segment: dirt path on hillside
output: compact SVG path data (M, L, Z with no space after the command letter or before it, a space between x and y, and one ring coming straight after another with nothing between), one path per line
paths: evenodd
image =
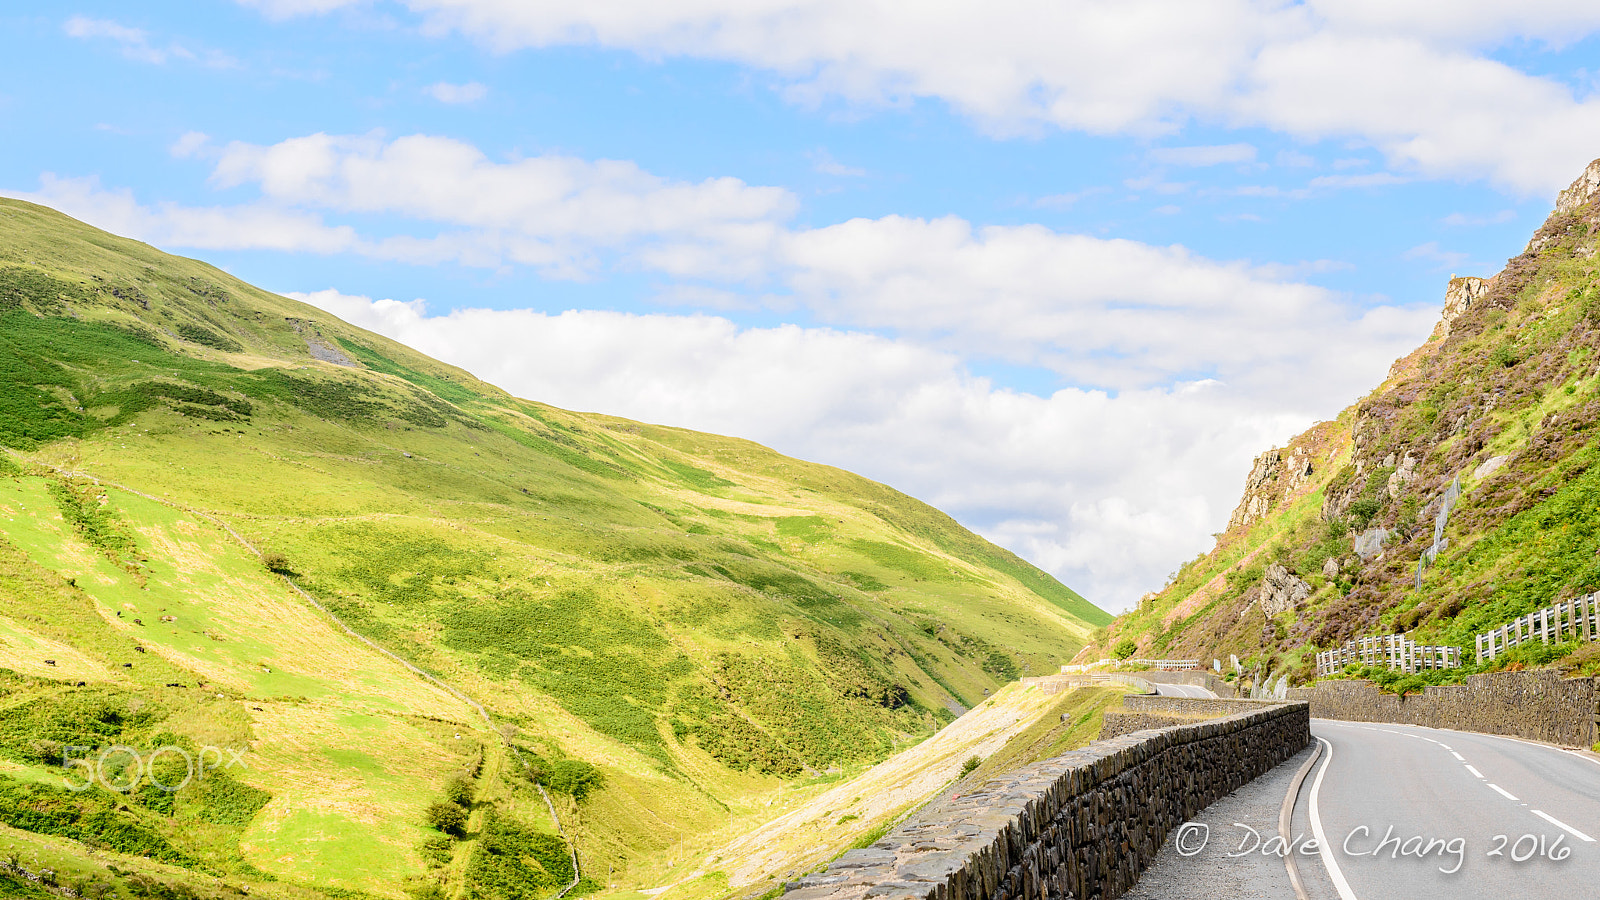
M702 869L726 871L731 889L749 885L775 874L787 878L820 866L875 829L897 820L935 795L960 774L963 763L972 756L987 757L1033 723L1063 697L1059 694L1045 694L1038 686L1009 685L925 741L898 754L715 849L701 862Z

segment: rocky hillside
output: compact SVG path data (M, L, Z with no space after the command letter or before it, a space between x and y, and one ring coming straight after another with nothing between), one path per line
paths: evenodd
M1314 653L1358 636L1403 633L1422 643L1461 645L1471 659L1475 635L1549 604L1600 589L1600 396L1600 293L1596 254L1600 239L1600 161L1594 162L1558 199L1554 210L1523 250L1494 278L1451 278L1439 324L1425 345L1395 363L1384 383L1352 407L1255 459L1243 496L1214 549L1184 565L1165 588L1142 599L1086 657L1131 639L1139 656L1223 659L1235 653L1251 667L1304 679L1314 675ZM1536 659L1504 658L1497 665L1535 663L1574 649L1562 646Z
M519 398L318 310L24 202L0 202L0 857L127 896L221 895L542 897L573 878L567 838L576 842L586 892L679 884L672 897L722 894L728 880L709 870L687 880L672 865L777 816L838 778L919 740L1018 675L1054 670L1111 618L1047 575L916 500L847 472L788 458L746 441L561 410ZM92 747L238 751L238 766L177 791L66 790L61 766ZM109 785L134 774L124 753Z

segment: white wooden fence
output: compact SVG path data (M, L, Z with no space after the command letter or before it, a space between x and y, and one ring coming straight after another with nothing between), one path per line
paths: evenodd
M1349 663L1358 663L1363 666L1382 667L1413 673L1428 669L1454 668L1461 665L1461 648L1450 646L1420 645L1400 635L1384 635L1356 639L1347 642L1343 648L1320 652L1317 656L1318 676L1326 676L1338 673Z
M1481 663L1490 660L1516 646L1537 638L1544 643L1558 643L1568 635L1580 641L1600 640L1600 592L1552 605L1519 618L1490 632L1476 635L1477 660Z
M1079 674L1106 667L1115 668L1120 665L1144 666L1161 671L1186 671L1199 669L1201 660L1195 659L1143 659L1139 658L1120 660L1107 658L1093 663L1063 665L1061 670L1063 674Z

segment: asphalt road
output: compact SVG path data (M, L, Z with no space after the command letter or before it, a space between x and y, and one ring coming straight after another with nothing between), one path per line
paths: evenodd
M1215 699L1217 695L1203 687L1179 684L1168 684L1151 682L1158 695L1163 696Z
M1556 748L1509 738L1409 726L1313 720L1313 733L1323 742L1323 756L1299 794L1294 817L1295 851L1311 897L1347 900L1428 897L1560 900L1600 898L1600 785L1600 760ZM1306 848L1306 840L1315 838L1321 846Z

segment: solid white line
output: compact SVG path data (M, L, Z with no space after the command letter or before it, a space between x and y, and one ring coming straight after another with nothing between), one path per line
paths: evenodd
M1475 776L1480 779L1486 778L1474 767L1470 764L1465 766L1466 769Z
M1496 791L1508 799L1513 801L1520 802L1516 797L1497 785L1489 782L1487 786Z
M1333 756L1333 746L1325 739L1317 737L1318 741L1322 743L1326 752L1325 759L1313 783L1309 803L1309 818L1313 833L1318 845L1319 854L1327 872L1341 900L1358 900L1338 866L1328 842L1320 819L1319 802L1320 788Z
M1531 810L1534 814L1559 827L1586 842L1595 842L1595 839L1549 815L1539 810Z

